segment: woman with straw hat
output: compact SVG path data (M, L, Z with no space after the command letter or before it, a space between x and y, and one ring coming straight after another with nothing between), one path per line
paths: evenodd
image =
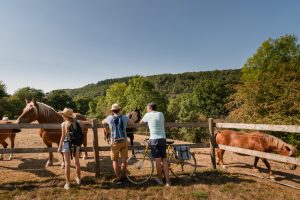
M70 144L67 138L70 128L71 127L77 127L77 123L79 124L81 129L82 129L84 125L90 124L88 121L76 120L76 115L71 108L64 108L64 110L60 112L59 112L62 116L64 120L61 125L62 129L62 133L59 146L58 148L58 152L62 152L64 156L65 166L65 175L66 183L64 186L65 189L70 189L70 173L71 151ZM79 159L80 151L80 146L75 149L74 148L75 154L75 161L76 171L77 177L75 178L77 185L81 185L81 172Z

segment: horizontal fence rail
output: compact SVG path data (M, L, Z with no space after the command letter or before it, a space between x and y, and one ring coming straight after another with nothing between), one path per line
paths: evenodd
M270 131L285 132L300 133L300 126L294 125L276 125L258 124L253 124L235 123L215 123L215 127L217 128L221 128L238 129L246 129L259 130Z
M284 156L271 153L267 153L259 151L247 149L236 147L224 145L218 144L220 145L216 145L216 147L221 149L237 153L241 153L241 154L253 156L257 157L264 158L271 160L293 164L298 165L300 165L300 159L299 159L292 157Z

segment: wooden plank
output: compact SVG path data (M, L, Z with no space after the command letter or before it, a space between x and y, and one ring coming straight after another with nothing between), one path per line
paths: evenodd
M187 128L196 128L203 127L207 128L208 127L208 123L206 122L199 122L183 123L178 123L170 122L166 122L165 125L165 127L170 128L176 128L174 127L178 128L182 127Z
M95 174L96 178L100 177L100 164L99 153L98 136L97 119L93 119L92 121L93 131L93 149L94 153L95 167Z
M52 152L57 153L57 148L53 147L51 148L16 148L12 149L10 148L4 149L0 149L0 154L18 153L47 153ZM84 151L86 148L87 152L93 152L93 147L81 147L81 152L85 152Z
M52 123L44 124L36 124L24 123L22 124L0 124L0 129L31 129L39 128L48 129L61 129L61 124L54 123L50 124ZM92 128L92 125L86 125L87 128Z
M267 158L265 159L273 160L281 162L294 164L296 165L300 165L300 159L299 159L292 157L284 156L276 154L269 153L253 150L236 147L224 145L218 144L220 145L216 145L216 147L221 149L237 153L239 153L247 155L254 156L262 158Z
M218 128L222 128L237 129L244 129L259 130L270 131L289 132L296 133L300 133L300 126L292 125L276 125L258 124L253 124L235 123L217 123L214 125Z
M216 163L215 152L215 147L214 147L216 143L215 140L214 131L213 124L213 120L214 119L210 118L208 120L209 127L210 143L210 155L211 159L212 167L215 171L216 167Z
M53 147L51 148L19 148L9 149L11 148L4 149L0 149L0 154L19 153L45 153L52 152L56 153L57 152L57 148ZM208 148L209 146L209 144L204 143L200 143L196 144L192 143L190 144L174 144L171 146L188 145L191 147L189 148ZM128 146L129 150L133 149L132 148L140 150L144 150L146 146L144 145L139 145L137 146ZM99 152L100 151L110 151L110 146L102 146L97 148ZM81 147L81 152L85 152L84 151L86 148L87 152L94 152L94 147ZM98 154L99 156L99 153Z

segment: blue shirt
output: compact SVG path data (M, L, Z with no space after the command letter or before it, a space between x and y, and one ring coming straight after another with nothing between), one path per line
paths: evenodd
M151 112L146 113L142 119L143 122L147 122L150 132L150 138L148 139L157 139L166 138L164 123L164 117L163 113L155 111L151 111Z
M105 120L108 124L111 131L111 141L114 142L114 135L116 132L116 126L113 120L114 119L114 115L110 115L106 117ZM127 138L126 130L129 119L126 115L122 115L122 119L124 127L125 137Z

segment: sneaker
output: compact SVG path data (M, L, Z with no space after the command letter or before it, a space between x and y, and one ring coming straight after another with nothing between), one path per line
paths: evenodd
M167 182L166 182L165 186L168 187L172 186L171 185L171 182L169 181Z
M80 179L77 177L75 178L77 185L81 185L81 179Z
M70 183L67 183L64 185L64 189L69 190L70 188Z
M158 177L154 177L154 179L158 184L159 185L163 185L164 184L160 178Z
M123 183L122 182L122 179L118 177L116 179L115 177L112 181L112 183L119 184Z

